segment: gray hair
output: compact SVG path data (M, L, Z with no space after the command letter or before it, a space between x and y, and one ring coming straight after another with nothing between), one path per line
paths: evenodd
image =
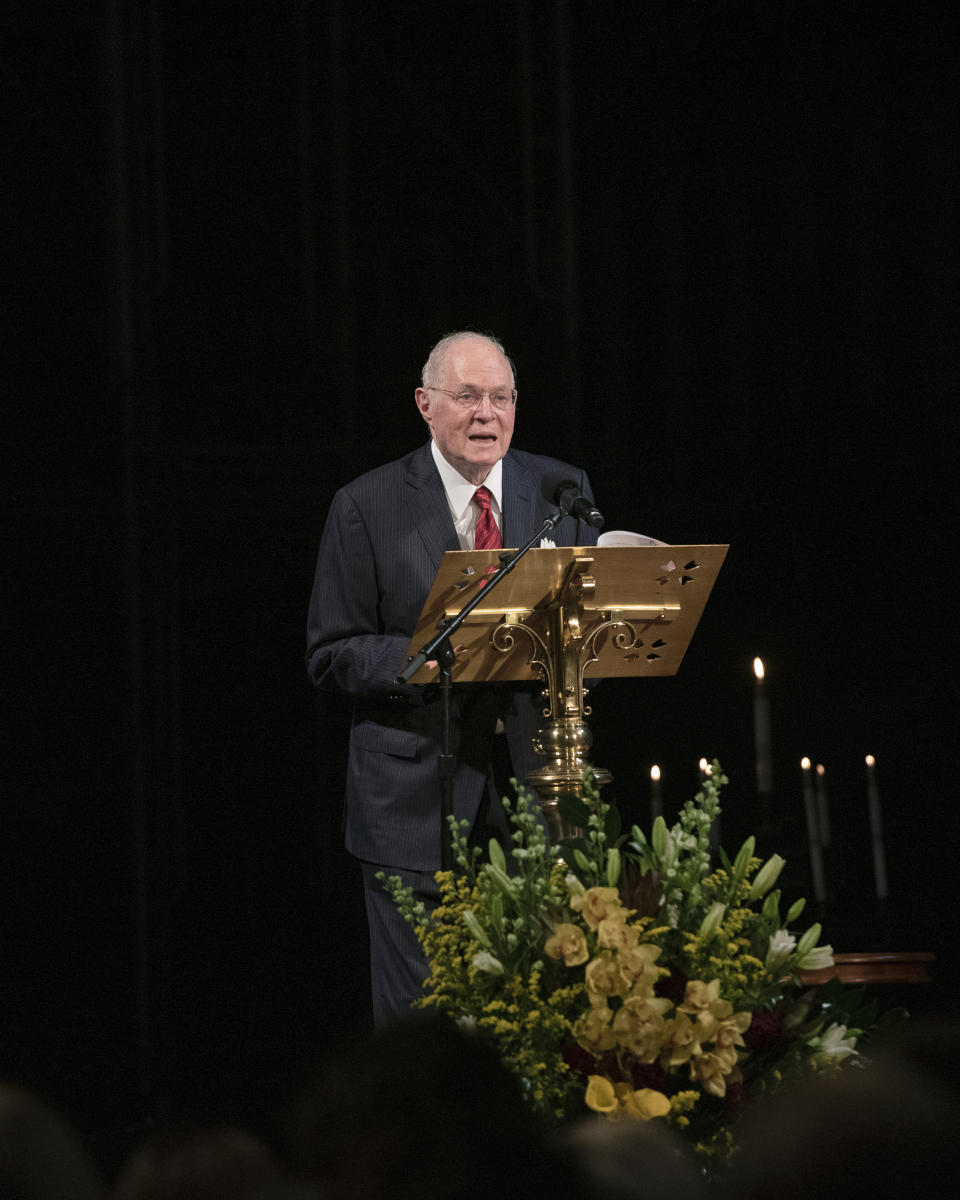
M516 381L516 369L512 360L507 354L501 341L491 334L487 334L472 330L462 330L446 334L432 348L422 370L422 387L434 386L441 377L447 353L455 343L467 340L479 340L487 343L504 356L511 370L515 387Z

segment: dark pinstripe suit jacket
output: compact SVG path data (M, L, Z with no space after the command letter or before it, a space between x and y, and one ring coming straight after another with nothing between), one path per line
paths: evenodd
M408 644L444 552L460 548L442 483L428 443L405 457L365 474L335 493L324 529L309 612L307 659L309 676L317 686L347 694L353 702L346 791L346 846L358 858L392 867L433 872L440 864L438 757L440 746L440 708L435 685L398 687L394 680L405 664ZM486 783L490 747L497 717L502 716L517 777L537 765L530 741L540 722L539 688L462 685L453 688L456 766L453 791L455 814L473 824ZM539 483L544 473L564 470L592 497L586 473L550 458L511 449L503 460L503 544L509 547L527 541L553 509L541 495ZM556 545L596 544L596 530L568 516L552 532Z

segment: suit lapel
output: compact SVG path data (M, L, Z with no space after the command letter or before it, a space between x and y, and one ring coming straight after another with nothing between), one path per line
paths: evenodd
M515 548L528 540L534 532L538 520L537 505L538 491L536 483L525 468L518 463L508 451L503 461L503 543L505 547Z
M405 495L410 511L410 524L418 533L435 571L438 567L446 550L458 550L460 546L447 501L442 481L435 467L429 442L414 454L407 473Z

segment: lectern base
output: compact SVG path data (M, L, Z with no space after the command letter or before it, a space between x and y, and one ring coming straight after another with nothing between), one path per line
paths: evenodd
M565 838L582 836L585 831L581 827L568 824L561 817L559 807L561 797L568 795L583 796L583 772L589 767L596 785L600 787L610 782L612 777L609 771L603 768L592 767L588 762L578 762L574 767L564 764L549 764L527 775L525 782L529 788L536 790L551 842L555 844Z

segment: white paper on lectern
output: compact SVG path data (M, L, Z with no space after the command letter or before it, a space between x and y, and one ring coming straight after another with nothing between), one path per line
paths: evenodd
M633 532L621 530L615 530L602 533L598 536L598 546L664 546L668 544L652 537Z

